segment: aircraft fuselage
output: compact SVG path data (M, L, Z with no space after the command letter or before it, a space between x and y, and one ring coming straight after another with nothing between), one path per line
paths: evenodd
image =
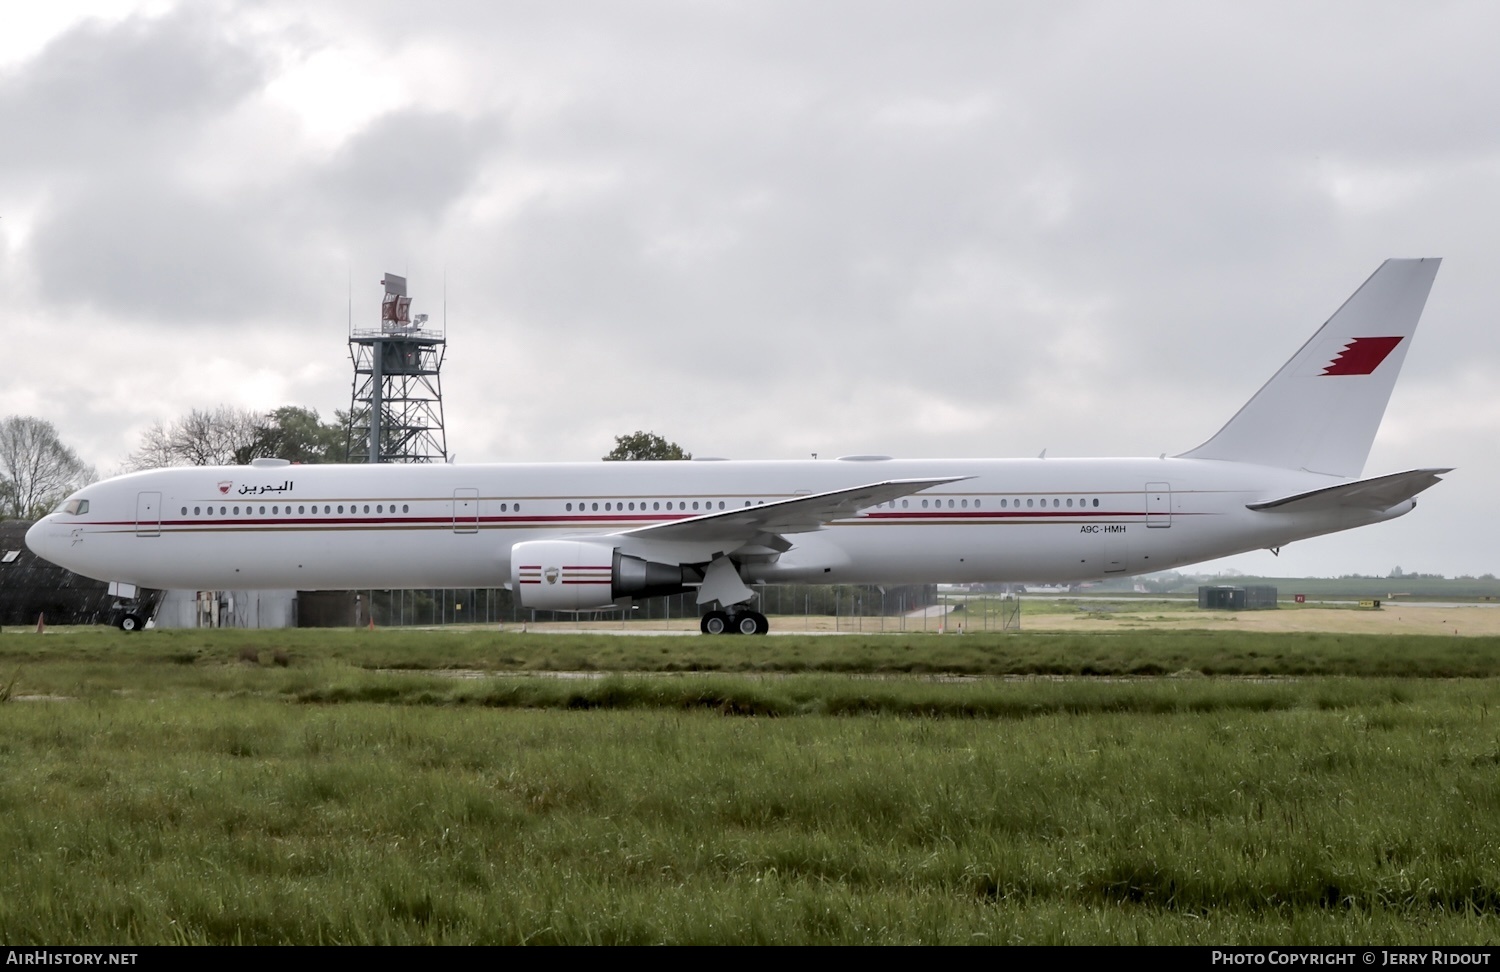
M1385 511L1251 512L1247 504L1344 482L1338 478L1233 462L1171 459L1008 459L634 462L505 465L192 467L140 472L86 488L74 496L88 501L87 513L54 512L34 527L27 542L45 557L84 575L152 588L327 589L508 586L512 575L511 550L518 542L562 536L605 536L628 555L643 541L621 531L893 479L950 476L967 478L879 504L796 536L790 551L740 558L746 583L888 583L1073 581L1162 570L1393 518L1412 508L1411 500ZM709 560L716 551L686 543L681 560ZM663 543L650 541L650 556L663 557Z

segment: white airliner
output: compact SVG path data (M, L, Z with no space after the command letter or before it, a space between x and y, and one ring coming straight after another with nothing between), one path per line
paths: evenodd
M1404 516L1447 469L1419 469L1363 479L1363 467L1439 265L1439 259L1389 259L1217 434L1195 449L1171 458L898 460L874 455L819 461L705 461L471 465L291 465L260 459L247 466L170 468L130 474L84 487L28 531L27 543L36 554L132 597L140 588L309 590L508 587L527 608L574 611L627 605L633 599L695 591L705 633L765 633L754 586L770 583L1066 582L1163 570Z

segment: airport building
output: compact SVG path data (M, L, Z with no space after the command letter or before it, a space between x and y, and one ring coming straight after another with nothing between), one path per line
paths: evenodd
M1198 608L1203 609L1234 610L1277 609L1278 590L1275 586L1252 585L1243 587L1227 586L1199 586L1198 591Z

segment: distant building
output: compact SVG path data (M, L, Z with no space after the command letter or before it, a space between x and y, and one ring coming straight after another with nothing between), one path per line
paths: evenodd
M171 590L164 593L155 615L155 626L161 628L281 628L296 626L297 617L297 597L295 591L285 590L248 591L244 590L218 591L199 591Z
M1203 609L1242 610L1275 609L1279 606L1277 602L1278 590L1275 586L1199 586L1198 591L1198 608Z

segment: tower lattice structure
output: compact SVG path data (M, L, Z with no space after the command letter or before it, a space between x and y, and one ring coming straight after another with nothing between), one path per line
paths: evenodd
M349 349L354 368L349 427L348 462L415 463L448 461L441 388L441 368L447 348L443 330L429 327L426 314L410 315L411 298L406 294L406 278L387 273L382 282L385 288L379 329L350 328Z

